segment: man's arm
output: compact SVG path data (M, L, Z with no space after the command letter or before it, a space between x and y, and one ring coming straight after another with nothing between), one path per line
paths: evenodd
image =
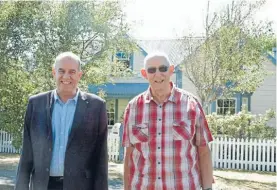
M92 171L95 173L94 184L94 189L108 190L108 162L107 143L107 119L106 106L104 102L102 108L101 106L99 122L100 123L99 128L99 133L96 144L96 150L95 154L96 158L96 162L94 164L95 171Z
M203 110L202 107L197 99L196 100L196 118L197 116L196 123L196 142L195 142L197 147L199 159L198 158L200 169L200 174L202 181L202 187L204 190L210 188L212 188L213 178L213 171L212 160L208 143L212 141L213 140L212 135L210 130Z
M29 190L29 186L31 171L32 173L33 163L33 159L32 146L30 132L30 123L32 111L32 105L30 101L29 101L26 112L24 122L23 141L22 151L21 153L19 165L18 167L16 181L15 186L15 190Z
M124 190L130 190L130 185L129 182L130 184L129 180L130 170L129 164L130 156L134 148L132 147L126 147L126 149L124 161Z
M198 149L199 161L200 169L200 173L202 180L202 187L203 189L212 188L213 178L213 172L212 161L209 147L208 148L208 145L204 146L199 146Z

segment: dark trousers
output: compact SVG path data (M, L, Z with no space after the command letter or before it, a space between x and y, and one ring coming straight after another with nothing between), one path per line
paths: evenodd
M50 175L48 185L48 190L63 190L63 177L51 177Z

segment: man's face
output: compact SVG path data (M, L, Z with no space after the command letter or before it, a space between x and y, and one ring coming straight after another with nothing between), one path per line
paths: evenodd
M151 88L154 90L164 90L170 83L170 78L172 75L174 70L174 66L173 65L169 66L164 59L160 58L153 58L149 60L146 65L145 68L142 69L141 72L144 77L144 78L148 80Z
M73 94L75 93L77 89L78 83L82 75L82 72L78 70L80 69L77 67L79 67L77 62L69 58L64 58L58 62L52 72L57 86L58 92L62 95L68 95Z

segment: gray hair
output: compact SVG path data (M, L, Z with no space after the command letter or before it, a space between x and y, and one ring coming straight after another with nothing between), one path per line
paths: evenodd
M147 55L144 60L144 68L146 68L147 64L150 60L156 59L160 59L165 61L164 65L165 64L167 66L168 66L172 65L168 57L168 55L163 52L155 51L157 52L153 52Z
M78 68L80 72L81 70L81 62L80 57L75 54L71 52L64 52L60 54L55 58L55 61L53 67L54 68L56 68L57 64L58 63L62 60L66 58L70 59L74 61L78 64Z

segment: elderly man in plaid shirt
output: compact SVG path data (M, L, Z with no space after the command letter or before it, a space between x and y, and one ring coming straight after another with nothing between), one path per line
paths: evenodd
M201 106L197 99L191 94L183 90L176 87L170 80L175 68L169 61L167 55L160 53L155 53L147 56L144 61L144 67L141 71L142 76L149 81L149 89L132 99L127 106L124 117L124 123L123 144L126 148L124 164L124 190L196 190L201 189L208 190L212 189L213 177L212 162L208 143L213 139L210 131Z

